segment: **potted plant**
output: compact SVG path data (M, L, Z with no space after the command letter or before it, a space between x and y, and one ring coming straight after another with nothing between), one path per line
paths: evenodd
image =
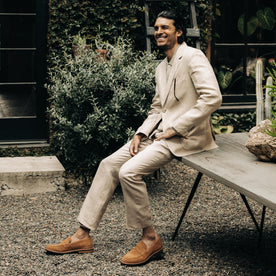
M106 60L107 58L108 52L109 52L107 48L108 43L104 42L100 36L101 35L97 35L96 39L95 40L96 49L95 50L99 58L99 59L103 59Z
M91 45L87 44L87 40L85 36L81 36L81 34L79 33L73 37L72 48L73 52L73 56L75 57L83 53L91 50Z

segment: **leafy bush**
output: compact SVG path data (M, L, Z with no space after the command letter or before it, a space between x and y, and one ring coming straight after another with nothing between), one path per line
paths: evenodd
M87 172L94 173L99 161L124 144L134 133L146 117L154 92L154 78L156 62L152 62L156 56L147 53L134 51L130 40L120 38L113 44L105 42L105 47L108 51L108 57L106 61L93 51L89 52L85 51L74 59L64 51L65 65L59 58L55 56L56 67L49 72L50 82L47 86L50 96L50 106L49 111L52 124L52 131L51 144L56 150L58 156L67 168L78 170L83 173Z
M256 112L238 113L224 113L221 111L217 112L212 114L212 121L218 119L216 118L220 118L219 122L218 122L220 127L229 126L233 126L233 132L247 132L253 127L256 125Z
M234 128L232 125L221 125L222 120L223 122L224 116L217 114L219 113L215 113L213 114L212 115L211 121L212 123L212 127L214 134L224 134L233 132Z
M66 49L68 53L72 51L72 41L74 36L78 34L87 38L88 44L92 42L92 47L96 47L93 43L99 32L101 34L104 41L111 41L115 38L121 36L128 36L133 40L135 49L145 50L145 36L144 1L140 0L108 0L86 1L64 0L50 0L49 5L48 42L48 65L53 67L52 63L54 55L60 55L62 48ZM209 39L211 35L211 24L213 16L212 11L212 0L195 0L198 24L200 29L201 39L201 46L204 52L207 48ZM152 24L159 12L165 9L175 9L181 14L185 28L190 26L190 13L187 1L172 0L174 1L153 1L148 3L150 7L150 19ZM192 46L194 38L187 41Z

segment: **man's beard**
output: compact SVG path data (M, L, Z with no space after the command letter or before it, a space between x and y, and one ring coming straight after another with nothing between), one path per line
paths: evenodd
M157 43L157 47L161 50L165 51L169 49L168 45L164 44L166 45L160 45L160 47Z

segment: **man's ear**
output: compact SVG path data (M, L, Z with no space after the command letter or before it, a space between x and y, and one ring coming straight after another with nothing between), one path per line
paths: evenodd
M184 32L180 29L179 29L177 30L176 31L177 37L180 37L183 33Z

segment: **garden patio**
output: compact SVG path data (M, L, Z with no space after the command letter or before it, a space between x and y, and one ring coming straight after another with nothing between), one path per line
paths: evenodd
M77 228L76 217L89 187L80 181L67 177L67 190L58 192L20 196L0 196L1 212L1 270L0 275L128 275L262 275L275 275L276 271L275 259L276 255L276 249L275 245L276 237L275 228L276 220L275 211L267 210L266 220L264 228L263 238L260 248L257 248L258 234L252 221L238 193L204 176L189 210L187 216L183 222L175 241L171 240L172 235L197 172L175 160L161 170L160 179L148 178L148 189L153 211L155 215L154 220L156 228L163 240L165 254L164 259L152 261L144 266L132 267L121 266L119 260L139 239L141 233L126 228L123 197L120 188L117 189L109 205L98 230L94 235L95 252L87 254L47 255L44 249L47 244L64 239ZM259 218L261 215L261 206L253 202L249 201Z
M76 219L94 173L100 161L131 138L146 117L155 88L154 78L157 62L163 55L159 53L145 51L144 13L147 2L151 10L150 24L160 8L174 7L177 2L185 24L189 24L189 15L188 3L195 2L199 28L197 40L214 68L223 96L223 106L211 116L214 134L226 132L248 132L256 123L256 73L255 66L257 59L272 71L264 70L260 85L262 91L266 76L272 74L276 77L275 60L275 32L276 28L275 3L269 0L256 0L252 6L248 0L235 0L235 6L226 0L169 1L111 0L106 1L32 0L26 5L22 1L16 0L15 4L0 4L4 43L0 49L2 55L12 59L3 59L5 71L1 74L0 87L0 126L0 153L0 157L56 155L66 170L65 178L66 189L53 192L0 196L1 215L0 232L1 257L0 262L0 275L160 275L276 275L276 235L275 231L276 221L275 211L267 209L262 242L258 248L258 233L238 193L214 180L204 175L187 214L174 242L172 236L197 174L195 170L175 160L161 169L159 178L147 177L148 190L154 217L154 225L163 242L165 255L162 259L153 261L143 266L133 267L121 266L120 259L139 239L141 233L127 228L125 218L125 209L122 191L118 186L98 229L94 234L94 253L57 255L47 254L45 248L46 244L59 242L75 232L78 225ZM258 219L262 216L262 206L254 201L248 200ZM74 55L74 42L80 45L79 55ZM105 57L99 56L96 50L107 50ZM188 44L194 46L194 37L187 37ZM3 107L8 104L13 113L5 112ZM21 29L14 31L14 26L22 21ZM244 34L248 24L250 35ZM36 56L36 59L29 60L30 55ZM276 90L274 81L274 107ZM242 14L244 10L248 12L247 17ZM23 39L21 33L27 33ZM274 117L274 133L276 129Z

